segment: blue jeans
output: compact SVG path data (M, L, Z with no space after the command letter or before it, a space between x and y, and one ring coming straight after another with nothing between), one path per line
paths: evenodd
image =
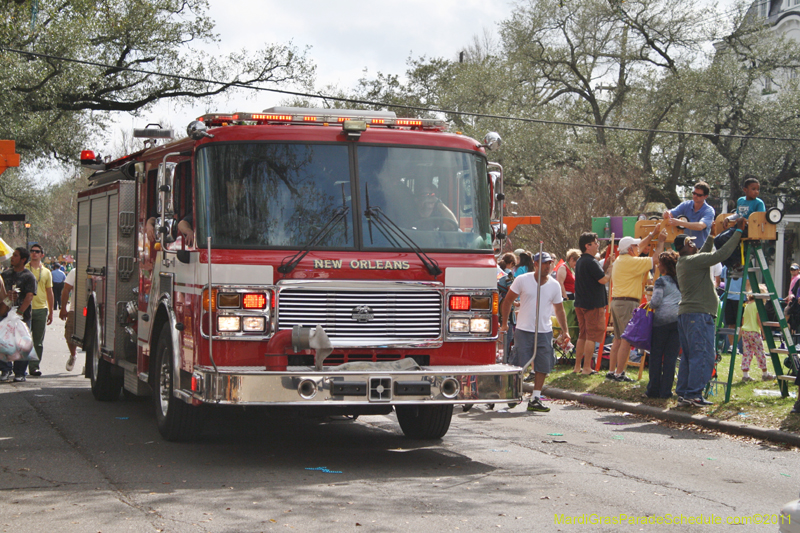
M715 358L714 342L715 328L715 321L712 315L704 313L690 313L678 315L678 329L682 354L675 391L678 396L689 399L700 398L705 385L711 380Z
M647 396L653 398L671 398L677 359L680 347L677 321L664 325L653 327L649 365L649 374L650 378L647 388Z

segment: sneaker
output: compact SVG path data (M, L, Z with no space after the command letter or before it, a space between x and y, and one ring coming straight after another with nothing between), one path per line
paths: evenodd
M689 400L690 404L694 406L699 407L714 405L713 402L711 402L705 399L705 398L700 397L698 398L694 398Z
M612 372L608 372L605 377L605 379L612 380L616 380L616 377L614 373Z
M66 364L66 371L70 373L73 369L76 361L76 357L74 356L70 356Z
M543 405L540 398L534 398L528 402L527 411L530 412L549 412L550 408Z
M13 378L13 375L11 371L4 371L0 372L0 382L5 383L11 382Z
M525 377L523 381L526 383L530 383L534 382L535 378L535 374L532 372L526 377Z
M687 406L692 405L692 402L684 397L678 396L677 401L678 405L683 406Z
M636 381L631 378L630 378L623 372L621 375L617 376L615 375L613 379L618 382L632 382Z
M775 375L769 372L763 372L762 375L762 381L770 381L775 379Z
M40 377L42 376L42 372L38 369L37 369L29 371L29 375L32 377Z
M755 380L752 377L748 376L744 376L741 381L744 383L751 382Z
M26 380L25 376L23 375L16 376L16 374L13 379L13 382L16 383L21 382L25 382Z

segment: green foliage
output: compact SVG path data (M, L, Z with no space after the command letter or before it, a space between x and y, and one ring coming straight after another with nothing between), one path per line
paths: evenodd
M207 0L35 0L35 12L30 1L5 0L0 6L0 43L7 48L51 56L40 57L0 51L0 90L4 96L0 108L0 138L16 139L19 153L29 162L32 158L54 156L66 160L73 159L86 138L106 125L109 111L137 112L164 98L183 99L211 97L234 89L233 84L275 85L293 82L310 85L315 69L293 45L267 45L254 53L238 52L223 58L213 57L196 49L196 43L214 42L213 22L207 17ZM128 68L168 73L176 77L157 76L126 70ZM85 63L64 62L57 57L80 60ZM201 79L217 80L221 83L207 83Z
M610 179L622 180L637 175L636 189L621 187L628 195L621 202L632 216L648 201L674 205L684 199L678 194L700 179L712 185L714 199L737 199L743 174L752 172L762 179L762 194L768 199L796 188L800 179L795 142L750 139L753 135L800 138L800 92L796 70L800 62L799 44L776 36L773 28L751 14L748 3L721 15L690 0L628 0L620 3L603 0L523 0L500 26L498 41L489 33L474 38L453 60L423 57L409 60L405 83L391 73L363 79L356 92L361 96L440 109L572 123L591 127L574 127L445 113L453 128L480 139L487 130L499 131L505 141L502 151L491 155L504 166L506 186L540 190L544 181L565 180L577 172L592 176L595 168L614 169ZM646 131L611 130L604 126L636 127ZM701 135L661 133L657 130L708 133ZM574 211L574 204L559 205L562 212ZM774 92L762 90L768 77ZM745 135L743 139L724 137L720 134ZM589 216L608 214L594 211Z
M197 49L197 44L216 42L213 21L207 16L208 0L0 0L0 44L5 48L41 55L25 55L6 50L0 51L0 138L15 140L24 167L7 171L0 179L0 207L5 212L27 213L32 224L31 239L40 240L47 249L67 252L73 214L69 206L80 180L72 179L49 188L41 186L41 176L50 167L63 163L62 175L74 174L79 151L108 130L110 112L139 113L161 100L186 101L199 98L210 99L220 94L241 90L234 85L277 86L292 83L309 89L313 81L314 65L293 45L267 44L254 52L239 51L224 57L215 57ZM9 223L1 232L19 244L25 243L24 230ZM126 69L168 73L171 77L158 76ZM58 58L74 59L81 62L68 62ZM202 81L219 79L220 83Z

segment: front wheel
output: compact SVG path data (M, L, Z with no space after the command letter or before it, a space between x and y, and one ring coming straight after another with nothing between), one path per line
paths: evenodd
M169 326L164 326L160 333L155 354L154 387L153 401L158 429L164 439L168 441L181 441L192 440L198 437L202 428L202 413L200 407L193 406L173 396L173 374L174 370L172 341Z
M410 438L424 440L441 439L448 431L451 421L453 410L453 404L448 405L399 405L395 407L397 418L404 435Z

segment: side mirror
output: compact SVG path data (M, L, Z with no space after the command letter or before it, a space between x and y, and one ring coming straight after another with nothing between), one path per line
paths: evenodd
M499 149L502 143L502 140L500 136L497 132L488 132L484 138L482 146L487 148L488 150L493 151Z
M159 230L165 237L165 242L172 242L172 238L169 234L169 229L167 225L167 220L172 220L174 213L174 196L173 198L174 186L173 188L176 163L170 162L166 162L159 165L158 178L158 204L157 208L161 219L162 226Z

